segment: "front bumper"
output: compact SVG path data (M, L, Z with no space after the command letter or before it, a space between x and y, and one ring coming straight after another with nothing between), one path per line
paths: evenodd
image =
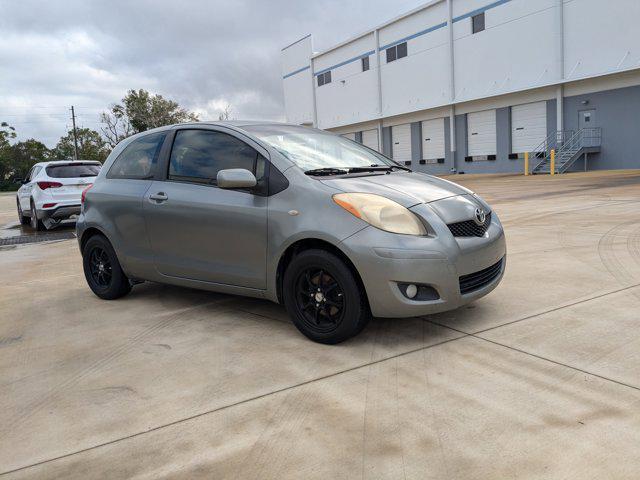
M497 216L493 215L492 221L484 237L454 238L443 223L431 223L436 231L434 237L421 237L392 234L369 226L343 241L341 245L359 272L366 290L372 314L379 317L397 318L424 315L455 309L487 294L497 286L503 277L506 263L506 244L503 230ZM465 294L461 293L460 277L476 273L495 265L501 260L501 264L487 282L481 282L480 286ZM398 284L413 284L430 286L437 291L439 299L419 301L409 299L402 292Z

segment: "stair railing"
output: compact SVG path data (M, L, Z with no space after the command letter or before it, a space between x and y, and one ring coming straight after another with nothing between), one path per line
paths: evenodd
M582 148L597 147L601 146L601 128L597 127L598 128L584 128L577 131L558 151L557 155L556 170L559 172L563 172L570 166L569 162Z
M576 133L572 130L553 131L549 136L530 153L530 158L536 158L541 151L545 154L541 157L541 161L531 170L534 172L550 161L550 153L552 149L555 149L557 154L558 149L561 148L564 143Z

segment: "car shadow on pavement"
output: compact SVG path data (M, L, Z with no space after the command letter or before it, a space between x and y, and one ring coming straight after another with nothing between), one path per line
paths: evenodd
M194 311L189 315L183 315L184 321L204 321L210 324L210 331L216 334L215 324L226 324L223 330L227 331L229 319L233 319L234 327L240 332L243 328L256 329L256 322L263 334L270 336L268 343L277 347L279 334L283 342L291 342L293 335L303 346L310 341L297 331L284 307L268 300L223 294L150 282L146 282L134 287L130 295L124 298L124 302L156 302L171 310L182 309ZM454 330L438 324L440 319L450 321L460 315L466 317L465 309L474 309L472 305L451 312L425 317L401 318L373 318L361 334L341 344L343 346L369 344L373 343L383 350L375 356L384 355L384 350L390 355L405 352L453 338L464 336Z

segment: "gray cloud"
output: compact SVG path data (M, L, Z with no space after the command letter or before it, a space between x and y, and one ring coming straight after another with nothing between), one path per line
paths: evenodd
M98 129L98 114L120 98L131 88L143 88L176 100L187 108L198 111L203 119L215 119L226 102L232 105L234 118L284 119L280 63L280 48L308 33L313 33L316 48L322 49L419 5L422 1L408 0L394 2L354 0L348 2L335 0L298 1L196 0L177 1L161 0L109 1L66 0L62 1L0 0L0 29L3 33L0 43L0 120L15 124L20 139L35 137L52 146L70 125L68 107L76 105L81 125Z

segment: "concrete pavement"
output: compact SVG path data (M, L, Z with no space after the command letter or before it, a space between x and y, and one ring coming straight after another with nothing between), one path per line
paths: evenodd
M267 302L153 284L138 285L126 298L108 303L95 297L85 285L75 241L18 246L0 250L0 448L0 471L10 478L479 478L636 478L640 467L640 315L640 171L569 174L555 177L459 176L454 178L485 197L502 219L508 237L508 262L504 282L492 294L460 310L422 318L402 320L376 319L359 337L336 347L315 344L298 334L281 307ZM10 219L13 198L0 197L0 219Z

